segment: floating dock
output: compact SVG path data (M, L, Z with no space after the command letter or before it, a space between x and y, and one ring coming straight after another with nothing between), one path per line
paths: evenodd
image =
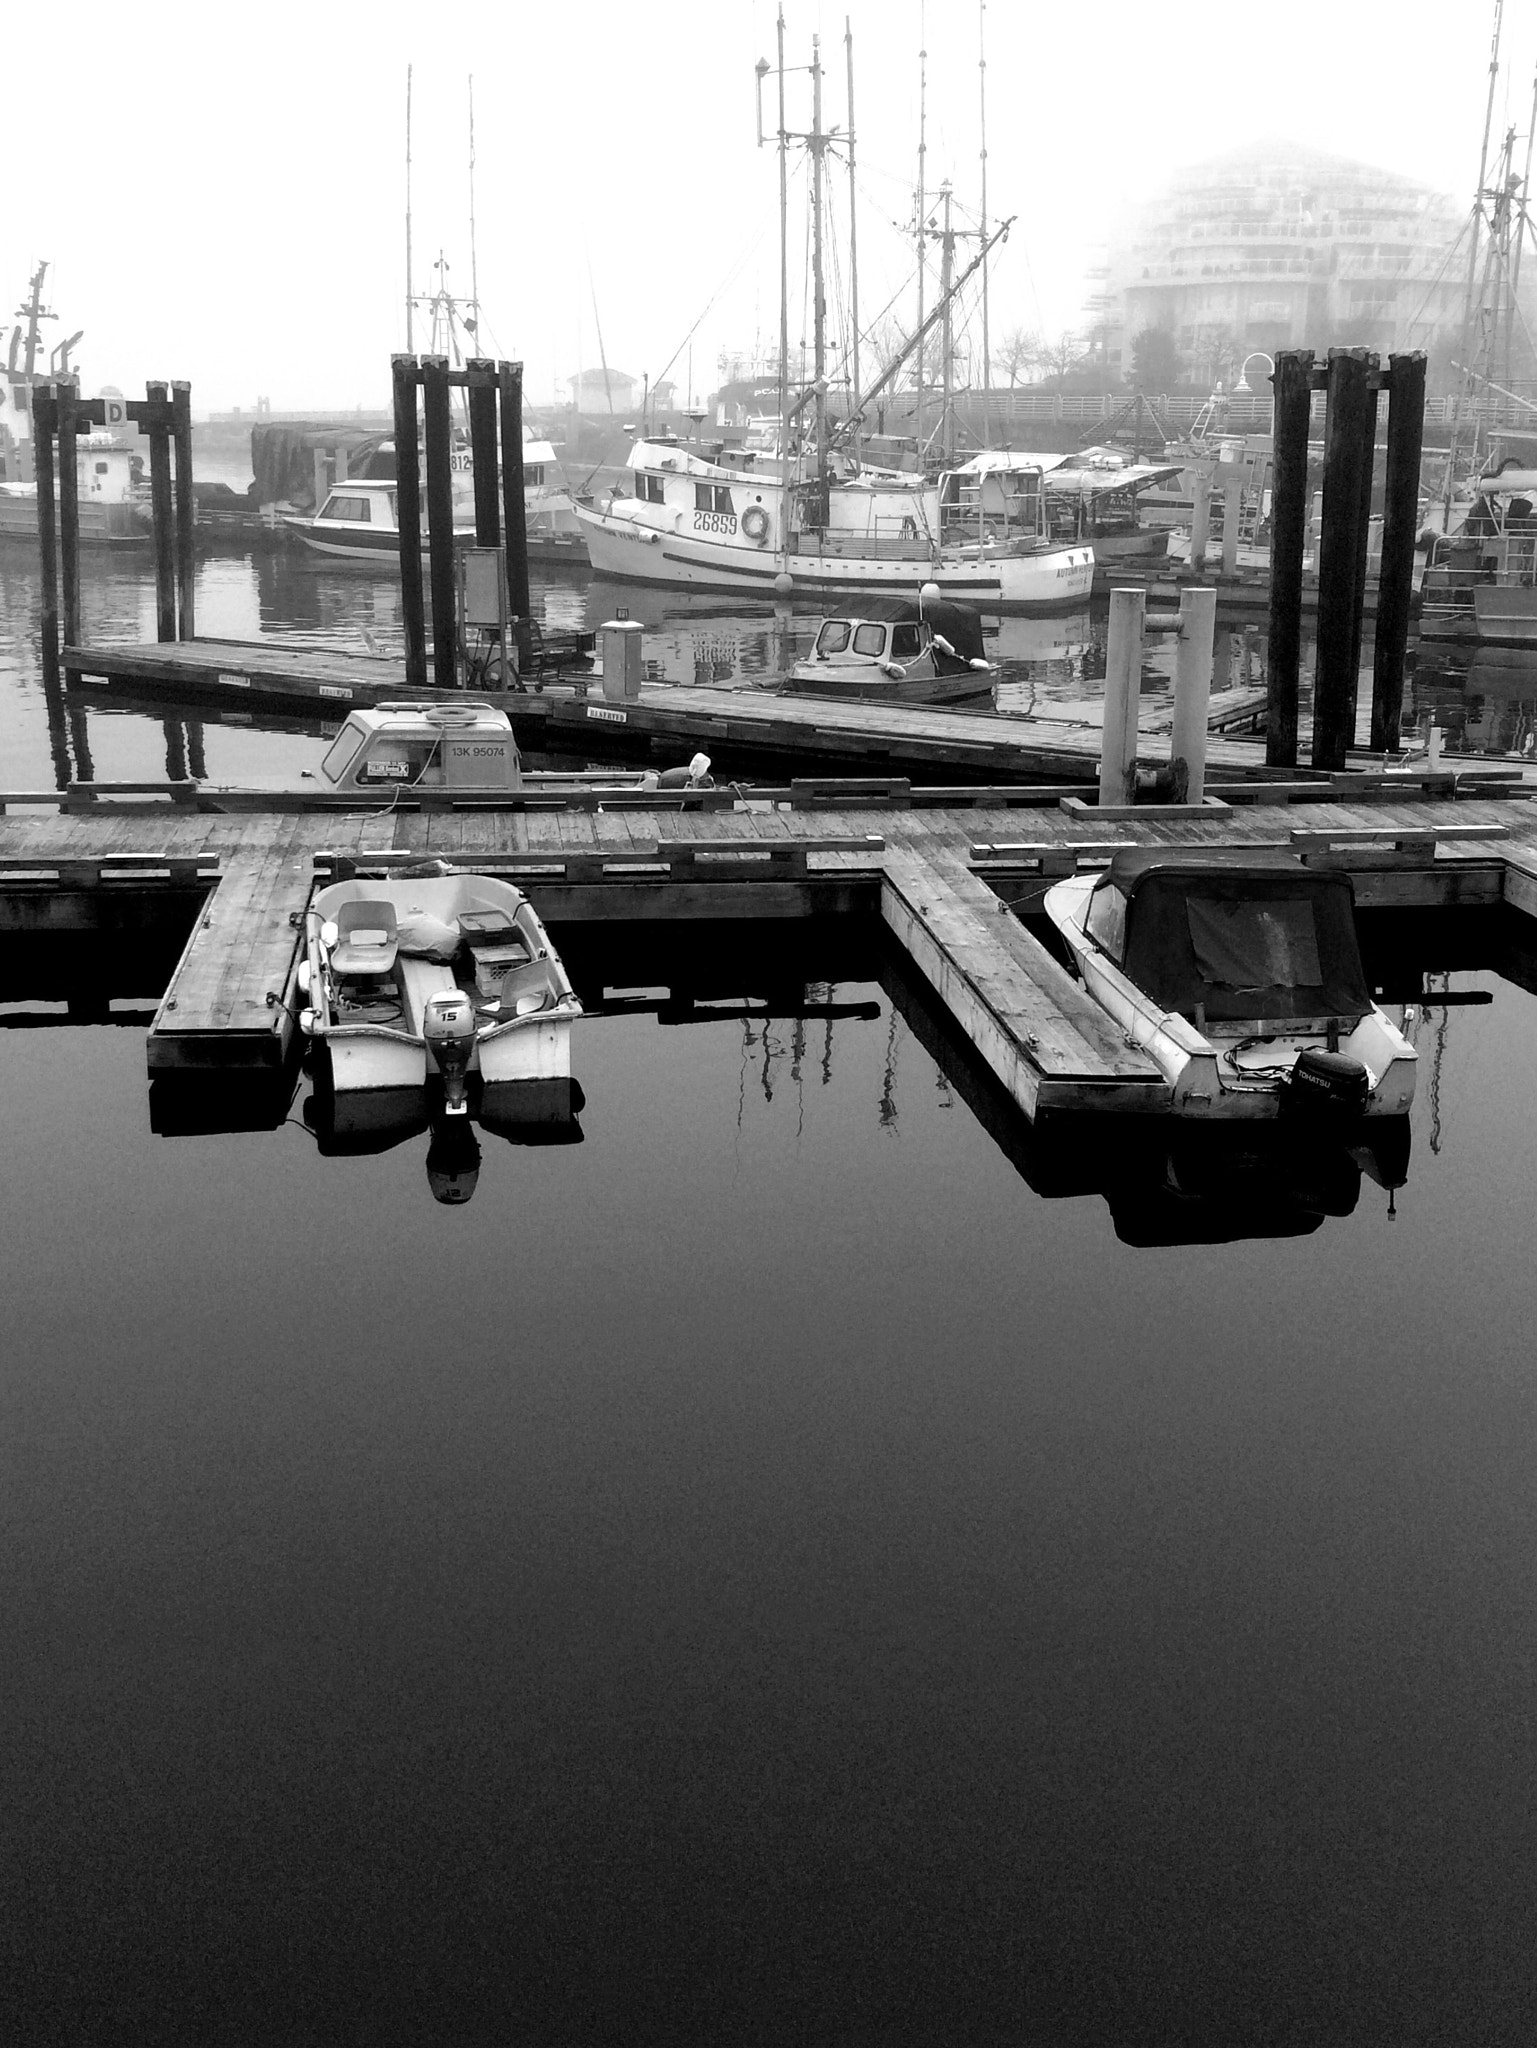
M1013 910L1031 911L1056 876L1124 845L1281 846L1350 870L1362 908L1512 908L1537 917L1537 804L1503 798L1352 800L1338 791L1331 801L1101 814L1071 798L1053 808L765 806L719 813L447 811L219 817L161 805L99 803L80 814L0 817L0 928L14 931L120 929L123 901L161 894L191 903L192 930L147 1034L150 1072L275 1071L291 1056L296 1030L295 978L304 909L317 876L434 857L507 877L526 889L546 921L776 918L860 914L879 917L981 1058L1028 1117L1065 1110L1157 1111L1169 1098L1157 1070L1126 1044Z
M1103 735L1095 723L1038 717L1022 718L786 694L769 689L726 690L650 683L633 699L610 701L595 678L585 694L566 685L509 692L474 690L466 693L507 713L520 748L534 752L589 753L672 766L702 748L719 769L742 774L794 773L809 769L937 782L965 779L990 783L1095 782ZM253 712L280 710L339 721L350 711L404 698L453 702L461 693L407 689L404 662L331 650L197 639L187 641L76 644L63 649L65 675L108 697L116 689L188 708L202 704ZM1206 760L1209 779L1236 779L1264 773L1264 741L1225 736L1220 728L1235 714L1229 696L1242 696L1245 717L1261 708L1253 692L1214 697ZM1162 764L1168 748L1149 732L1147 763Z

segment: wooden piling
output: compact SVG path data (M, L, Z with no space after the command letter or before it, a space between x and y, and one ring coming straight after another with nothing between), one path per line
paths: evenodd
M1391 752L1399 748L1407 641L1412 605L1413 568L1417 534L1427 359L1421 351L1390 355L1384 521L1375 631L1371 734L1372 751Z
M502 362L498 371L500 410L502 481L506 540L509 608L515 618L519 663L526 668L531 654L531 602L528 571L522 420L522 363Z
M172 494L170 437L168 421L169 386L162 381L145 383L150 415L146 423L150 444L151 513L155 562L157 638L162 643L177 639L176 620L175 551Z
M1117 588L1110 592L1103 736L1099 777L1099 803L1101 807L1128 805L1135 801L1139 702L1145 617L1146 591L1141 588Z
M449 365L444 357L423 357L421 364L425 442L426 486L433 650L434 687L451 691L458 685L457 633L453 518Z
M1365 597L1370 555L1371 504L1378 405L1378 375L1381 359L1373 352L1368 358L1370 381L1367 394L1363 432L1364 471L1359 514L1352 616L1352 653L1350 669L1352 680L1352 745L1359 697L1361 658L1364 636Z
M61 379L56 388L56 419L58 474L58 524L63 605L63 633L65 644L75 644L80 637L79 580L78 429L77 413L78 387L74 379Z
M178 610L178 636L185 641L195 638L195 534L196 506L193 469L190 386L185 380L171 383L171 432L175 455L175 543Z
M1223 533L1221 557L1222 565L1221 573L1225 578L1235 579L1238 571L1238 550L1242 517L1242 484L1240 479L1230 478L1223 482Z
M497 376L495 363L489 359L472 358L467 361L468 388L467 393L473 472L476 536L477 546L496 547L502 541L498 489Z
M1199 574L1204 572L1210 525L1211 479L1199 465L1194 472L1190 565L1192 572Z
M1279 352L1272 380L1274 395L1272 480L1269 660L1267 684L1267 766L1296 767L1298 751L1298 703L1303 575L1308 506L1308 448L1314 356L1311 350Z
M1356 608L1362 503L1369 489L1371 450L1369 438L1371 357L1364 348L1348 348L1329 350L1322 531L1320 543L1312 764L1316 769L1341 770L1353 740L1356 690L1352 661L1358 654Z
M1171 741L1172 794L1175 802L1198 804L1203 800L1208 718L1212 679L1217 592L1211 588L1188 588L1181 592L1179 630L1174 669L1174 706Z
M421 539L421 496L417 430L417 369L415 356L396 354L391 359L394 424L398 542L405 641L406 687L417 690L427 687L427 674Z

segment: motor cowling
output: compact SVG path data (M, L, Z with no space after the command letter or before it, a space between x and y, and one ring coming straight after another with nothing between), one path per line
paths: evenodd
M1283 1101L1288 1108L1310 1114L1344 1118L1365 1113L1370 1092L1370 1076L1364 1063L1350 1055L1308 1047L1301 1050L1283 1087Z
M475 1012L470 996L458 989L433 995L426 1004L423 1021L423 1037L443 1080L445 1092L445 1108L450 1115L466 1114L466 1082L476 1038Z

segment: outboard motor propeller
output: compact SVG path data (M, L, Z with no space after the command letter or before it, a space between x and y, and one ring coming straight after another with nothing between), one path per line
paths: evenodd
M480 1148L472 1125L456 1123L449 1125L434 1124L426 1161L427 1179L434 1199L446 1205L462 1205L470 1200L475 1190L481 1158Z
M423 1022L423 1036L444 1081L446 1112L455 1116L466 1114L466 1080L476 1038L475 1012L471 998L462 990L456 989L434 995L427 1001Z

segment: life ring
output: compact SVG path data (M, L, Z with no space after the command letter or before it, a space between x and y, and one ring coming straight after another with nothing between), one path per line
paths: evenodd
M761 505L753 505L744 512L741 521L741 531L760 548L765 544L769 533L770 523L766 510Z

